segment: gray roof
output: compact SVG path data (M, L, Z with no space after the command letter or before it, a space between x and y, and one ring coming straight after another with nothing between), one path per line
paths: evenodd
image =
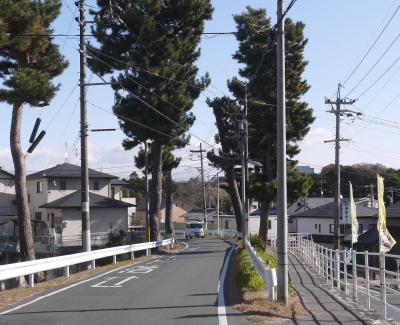
M288 209L287 213L289 216L303 212L325 205L334 201L334 198L325 198L311 197L309 198L301 198L297 199L294 203L289 206Z
M15 175L5 170L0 167L0 174L2 173L6 175L7 176L9 177L7 178L14 178Z
M72 193L54 201L45 204L39 207L42 208L53 208L57 209L76 208L81 208L81 192L77 191ZM90 208L95 208L116 207L134 207L135 205L103 196L90 192L89 195Z
M26 179L45 178L56 178L60 177L65 178L81 178L81 168L82 167L67 163L63 163L47 169L28 175ZM89 168L89 178L103 178L112 179L117 177L109 174L103 173Z
M125 179L112 179L110 183L112 185L124 186L129 185L129 182Z
M333 218L335 214L336 206L336 202L332 202L322 206L299 213L292 215L293 218L305 217L310 218ZM357 213L357 218L368 217L376 217L379 209L374 208L366 207L362 205L356 205Z

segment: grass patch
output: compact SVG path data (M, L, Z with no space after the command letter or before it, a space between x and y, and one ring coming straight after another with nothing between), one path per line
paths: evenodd
M255 290L262 290L264 286L264 282L261 276L259 276L257 272L250 259L250 257L246 250L240 247L238 254L239 274L239 281L241 286Z
M265 246L265 242L260 236L256 235L251 235L249 239L252 246L256 251L258 256L262 259L264 263L270 267L271 269L277 267L277 259L273 252L267 251L265 250L266 244Z

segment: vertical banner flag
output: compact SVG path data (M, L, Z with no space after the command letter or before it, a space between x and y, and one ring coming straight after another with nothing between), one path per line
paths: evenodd
M385 253L390 251L392 247L396 244L396 242L387 229L386 224L386 210L384 202L384 184L383 180L384 180L381 176L377 175L377 182L378 204L378 220L377 227L379 235L379 251Z
M350 205L351 227L351 236L352 234L351 241L352 245L358 241L358 232L359 226L357 218L357 214L355 202L353 196L353 191L352 184L349 180Z

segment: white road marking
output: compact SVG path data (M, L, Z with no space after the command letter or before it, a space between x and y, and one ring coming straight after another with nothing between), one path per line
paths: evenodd
M0 315L4 315L20 309L35 303L39 301L65 291L80 285L94 280L102 277L105 275L113 273L129 267L136 264L142 263L145 261L138 261L140 262L133 263L129 265L120 267L106 272L90 278L81 281L51 292L32 300L20 305L4 311L0 313ZM188 248L188 246L185 242L184 244L186 244Z
M146 274L151 272L158 268L158 265L153 265L151 266L140 266L134 267L131 269L127 270L127 273L134 274L132 273L137 273Z
M115 286L120 286L124 283L127 282L132 279L138 279L138 277L134 276L130 276L132 277L129 277L115 284Z
M3 315L8 314L12 312L20 309L35 303L44 299L60 293L80 285L91 281L102 277L105 275L122 270L133 265L145 262L146 261L139 261L131 264L127 266L123 266L103 273L98 275L81 281L51 292L32 300L25 303L9 309L2 312L0 312L0 316ZM180 251L183 251L189 248L189 244L185 242L180 242L186 246ZM153 257L156 258L158 257Z
M218 284L218 316L219 325L228 325L228 321L227 319L225 302L224 291L224 286L227 269L230 259L234 249L234 247L231 243L231 248L226 259L225 260L220 277Z
M106 287L108 286L103 286L103 284L108 282L114 279L119 278L117 277L106 277L105 280L91 286L92 287Z

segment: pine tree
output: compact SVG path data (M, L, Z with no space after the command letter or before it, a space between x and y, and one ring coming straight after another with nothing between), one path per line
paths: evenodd
M218 133L215 137L216 143L221 144L221 148L218 153L211 151L207 153L207 157L214 165L216 167L220 168L224 171L226 180L228 184L227 190L230 196L235 215L238 233L242 231L242 205L235 174L235 165L240 164L240 155L239 157L240 148L237 137L237 114L240 113L240 108L233 100L227 97L220 98L216 98L207 102L212 109L215 117Z
M162 132L158 133L148 129L140 127L121 118L120 125L127 137L123 142L124 149L128 150L146 141L152 141L152 180L150 192L150 224L151 240L160 239L157 219L160 213L160 203L162 184L162 154L164 146L187 140L186 131L194 122L194 117L190 110L203 89L209 84L208 75L197 78L198 68L194 65L200 54L199 45L205 21L211 18L212 8L209 0L129 0L113 1L105 0L97 0L100 10L94 11L96 24L93 31L100 45L99 49L91 48L91 59L90 63L94 70L103 75L109 73L121 71L114 79L117 84L113 85L116 95L117 101L113 108L115 113L149 126ZM124 95L120 94L122 89L129 90Z
M250 157L262 163L262 169L255 176L253 193L257 192L261 203L263 214L260 219L259 235L265 239L267 235L268 210L271 202L276 198L276 106L259 105L259 102L263 102L275 104L277 99L276 88L276 46L273 40L274 33L265 9L255 9L248 6L247 11L234 17L237 27L237 39L239 43L239 48L233 56L239 63L245 66L239 70L240 77L245 79L249 101L248 109L249 129L249 151ZM301 97L309 90L309 86L302 76L307 63L304 58L303 54L307 41L304 37L303 33L305 25L301 22L296 23L289 19L285 19L286 74L287 118L287 155L289 160L288 165L288 195L292 194L292 200L297 195L305 195L311 184L310 180L296 171L294 158L300 151L297 142L303 139L308 132L311 124L314 120L311 110L306 102L301 101ZM228 85L236 98L244 98L244 91L243 82L234 77Z
M54 85L51 80L62 73L68 64L59 52L58 46L53 43L50 36L22 36L34 34L47 35L52 33L50 26L60 13L61 4L60 0L27 1L1 0L0 5L0 28L3 28L3 34L0 40L1 44L0 51L0 77L3 82L4 89L0 89L0 100L12 105L12 118L10 130L10 145L15 172L15 186L18 218L21 252L21 259L26 260L34 260L35 256L26 186L26 172L25 163L26 157L21 145L21 132L23 109L26 104L33 107L46 106L54 96L60 85Z

